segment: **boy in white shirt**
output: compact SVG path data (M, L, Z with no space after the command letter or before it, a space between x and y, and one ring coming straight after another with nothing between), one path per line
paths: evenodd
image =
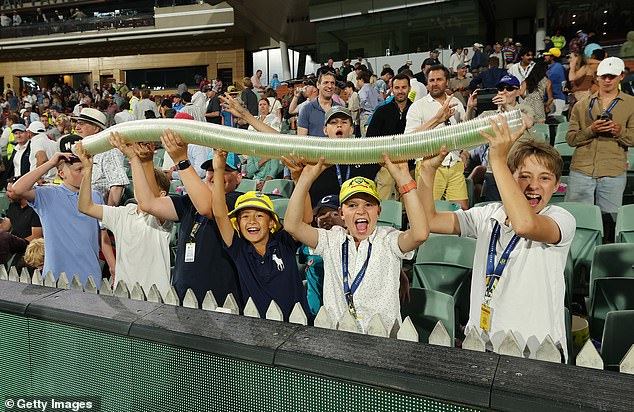
M390 227L376 227L381 208L379 196L374 182L364 177L354 177L344 182L339 195L340 203L339 212L347 227L335 226L328 230L315 228L302 221L303 206L310 187L320 174L328 167L323 157L316 165L305 166L289 202L284 222L286 230L297 240L314 249L316 254L322 256L324 261L324 276L323 297L324 305L335 321L341 321L347 311L356 319L358 332L366 333L370 321L375 314L379 314L388 333L393 336L396 330L395 325L400 325L399 281L402 259L411 259L416 248L427 239L429 232L427 222L423 213L412 213L423 210L415 190L416 182L410 177L407 162L394 164L384 155L385 165L399 187L410 224L410 229L402 232ZM342 129L345 136L351 135L354 127L350 117L343 112L329 117L342 116L339 123L328 121L328 115L323 132L329 136Z
M85 171L80 188L78 204L79 211L101 221L105 227L111 230L114 234L117 245L115 282L124 281L130 290L137 281L147 294L154 283L164 298L170 289L170 256L169 245L173 221L162 221L140 209L135 203L117 207L95 204L91 198L92 158L78 142L73 149L82 162ZM142 171L156 196L167 196L171 183L162 172L154 168L152 158L153 148L145 148L139 143L132 145L117 145L130 160L138 156L142 161ZM137 172L133 169L133 176Z
M502 203L492 203L480 208L453 212L436 212L432 192L435 173L447 153L444 147L439 155L424 162L419 178L419 194L432 232L477 238L471 286L469 319L465 333L474 327L493 351L498 351L507 331L512 330L522 350L527 345L533 358L542 341L549 335L562 352L563 358L567 358L564 312L565 281L563 273L576 225L574 217L564 209L547 203L557 190L563 167L561 156L548 144L536 141L517 141L526 127L512 134L500 115L501 128L491 119L495 136L481 133L490 143L489 159L502 199Z

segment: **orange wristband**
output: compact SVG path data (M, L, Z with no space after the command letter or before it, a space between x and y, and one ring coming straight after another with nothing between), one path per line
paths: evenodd
M408 183L398 188L399 193L402 195L404 195L412 190L416 189L417 187L416 181L413 179Z

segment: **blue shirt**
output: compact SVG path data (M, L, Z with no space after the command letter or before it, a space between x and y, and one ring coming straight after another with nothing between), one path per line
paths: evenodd
M566 100L566 97L562 90L562 82L566 81L565 71L562 65L558 62L553 62L549 67L547 72L547 76L550 80L552 84L553 99Z
M43 271L43 276L50 270L57 280L61 272L66 272L69 282L76 273L84 286L90 274L95 282L99 287L101 279L101 270L98 259L99 255L99 221L78 211L78 199L79 193L72 191L62 184L58 186L35 186L35 200L28 203L40 217L45 238L45 257ZM93 190L92 197L94 204L103 204L103 200L97 192Z
M482 88L496 88L499 81L502 77L508 74L506 70L496 67L492 67L474 77L470 83L469 89L474 90L479 87Z
M304 106L300 112L297 123L297 127L302 127L308 129L308 136L326 137L324 130L325 112L319 103L318 98L315 98L314 100ZM332 107L340 105L333 100L332 100Z
M235 231L231 247L224 247L233 261L237 269L240 286L245 304L251 296L262 318L264 318L272 299L278 304L284 316L286 322L295 304L300 302L307 316L309 316L306 294L298 270L295 255L297 248L296 242L284 229L270 235L264 256L260 256L252 244L240 236Z
M277 88L277 87L281 85L281 83L279 79L277 78L272 78L269 84L269 86L273 88L274 92Z
M358 91L360 101L361 111L361 115L370 115L383 99L374 88L367 83Z
M306 263L305 274L307 282L307 299L309 308L312 315L316 316L320 308L323 304L323 292L324 274L323 257L311 253L310 247L303 245L299 248L299 255L300 263Z
M177 112L178 112L185 106L181 103L177 104L179 105L173 105L172 108L173 109Z

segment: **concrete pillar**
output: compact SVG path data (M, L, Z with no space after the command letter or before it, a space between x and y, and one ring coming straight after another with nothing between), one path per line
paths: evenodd
M538 0L536 6L536 11L535 30L536 28L535 46L536 50L544 50L544 39L547 33L547 0Z
M290 79L292 75L291 72L286 41L280 40L279 43L281 55L283 73L282 80L286 80Z

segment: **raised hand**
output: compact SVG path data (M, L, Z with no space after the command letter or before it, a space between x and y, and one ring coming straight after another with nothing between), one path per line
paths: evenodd
M404 161L393 163L387 154L383 153L382 155L385 168L389 171L390 175L392 176L399 187L404 185L408 183L412 179L409 171L408 162Z
M114 147L118 149L127 157L131 160L137 156L137 155L132 144L127 143L123 138L118 132L111 132L109 139L110 144Z
M436 121L439 124L443 123L449 120L455 113L455 108L458 104L454 102L452 103L453 94L447 95L445 101L439 110L435 115Z
M292 154L287 155L289 156L282 156L280 160L290 171L292 180L296 182L298 181L301 175L304 168L304 159L296 156Z
M187 143L183 142L179 135L171 130L167 128L161 137L161 141L166 151L175 163L177 163L188 158L187 151L188 147Z
M325 162L325 158L321 157L317 163L313 164L305 165L301 174L301 180L307 179L311 180L309 182L314 182L321 173L329 167Z
M506 162L508 154L515 142L526 130L526 126L524 123L521 129L512 134L509 129L508 124L502 115L498 115L497 120L499 121L500 125L492 118L488 120L492 126L494 134L493 136L481 130L480 134L488 140L490 145L489 159L492 161L495 160Z
M142 162L153 162L154 151L155 147L153 142L149 142L147 143L135 143L133 146L134 151L141 161Z
M80 141L75 144L75 145L73 149L76 155L81 161L84 168L91 168L93 164L93 160L91 155L87 152L85 148L83 148L83 145L81 141Z
M235 99L226 93L223 95L218 95L219 99L224 110L227 111L236 117L242 117L245 110L243 106Z
M222 172L224 174L226 163L228 152L221 149L214 149L213 159L212 164L213 165L214 173L218 172Z

